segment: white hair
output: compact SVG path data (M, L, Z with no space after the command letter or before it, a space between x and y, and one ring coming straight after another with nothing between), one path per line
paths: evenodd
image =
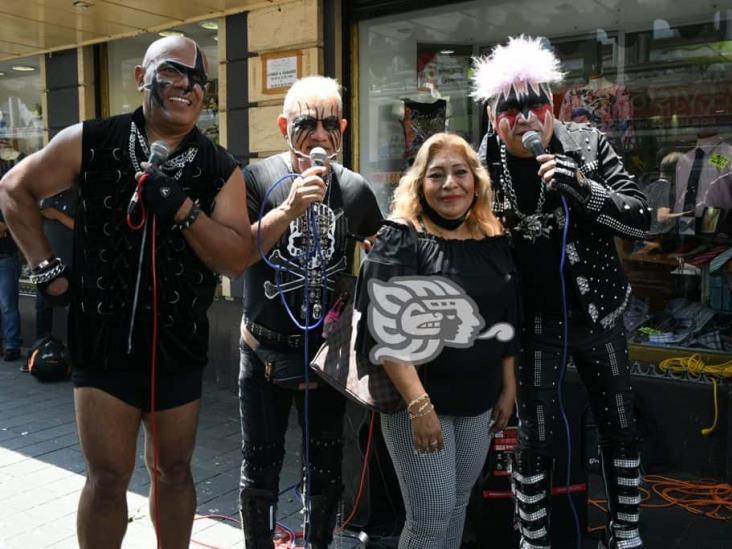
M533 38L522 35L518 37L509 37L508 44L496 46L488 57L473 58L474 72L471 81L471 95L476 101L486 102L502 94L507 97L513 86L517 91L526 90L528 85L537 90L541 87L551 95L549 84L560 82L565 74L560 69L560 61L553 52L545 47L541 38Z
M340 84L333 78L317 75L302 78L296 81L289 89L285 98L283 108L283 114L288 118L292 115L298 113L300 109L298 102L313 99L324 101L337 100L339 114L343 112Z

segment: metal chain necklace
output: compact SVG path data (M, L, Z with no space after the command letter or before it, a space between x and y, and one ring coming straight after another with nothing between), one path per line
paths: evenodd
M136 172L143 171L138 160L136 152L136 142L139 146L147 159L150 155L148 143L146 138L133 121L131 127L128 146L129 146L129 153L131 161ZM185 166L194 160L199 149L195 147L189 147L186 151L176 154L168 159L161 167L165 170L179 169L171 177L176 180L180 180Z
M525 239L529 240L533 243L539 237L549 237L552 228L550 221L554 215L550 214L544 214L542 211L546 198L546 187L542 182L540 185L540 190L535 212L529 215L525 214L519 210L518 203L507 161L507 151L505 143L501 143L500 152L502 171L502 187L505 189L507 197L511 207L520 221L514 228L515 231L520 232Z

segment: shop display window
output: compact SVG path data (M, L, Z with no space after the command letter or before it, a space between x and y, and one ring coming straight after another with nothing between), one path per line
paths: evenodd
M43 146L43 125L41 90L40 57L32 57L0 62L0 158L4 166L38 150Z
M616 243L634 291L624 320L633 352L657 359L655 351L667 356L690 348L717 362L732 352L732 11L701 4L670 2L644 4L622 0L613 12L600 10L595 3L583 0L567 5L529 0L508 3L485 0L460 3L359 22L358 168L373 184L383 210L388 212L392 191L422 141L435 132L445 130L460 133L476 146L489 125L484 110L469 98L470 57L487 53L496 44L521 33L544 37L560 58L566 75L563 84L555 87L554 108L558 120L590 123L604 132L647 196L653 220L647 241Z

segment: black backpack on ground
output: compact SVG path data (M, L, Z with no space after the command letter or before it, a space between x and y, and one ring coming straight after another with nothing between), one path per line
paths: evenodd
M68 379L71 371L68 351L64 343L52 336L47 336L36 341L28 352L27 364L29 372L40 381L62 381Z

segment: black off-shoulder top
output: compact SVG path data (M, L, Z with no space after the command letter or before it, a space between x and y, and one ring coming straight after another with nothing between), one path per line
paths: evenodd
M368 317L371 299L368 291L369 281L394 282L396 277L424 277L428 281L445 279L462 289L476 307L483 324L477 332L484 334L493 327L510 325L513 329L513 338L475 338L470 345L442 346L438 355L418 367L419 376L438 413L450 415L478 415L493 407L502 386L502 359L518 354L519 320L519 300L516 270L510 248L509 237L505 235L465 240L446 239L425 233L413 233L407 225L387 220L378 233L378 237L361 268L355 306L363 315L359 325L356 348L364 356L369 356L380 341L369 328ZM423 311L445 313L457 330L462 322L475 323L475 318L463 308L452 313L448 310L450 299L440 301L439 296L430 293L434 285L427 284L426 295L416 298ZM396 326L403 326L395 319Z

